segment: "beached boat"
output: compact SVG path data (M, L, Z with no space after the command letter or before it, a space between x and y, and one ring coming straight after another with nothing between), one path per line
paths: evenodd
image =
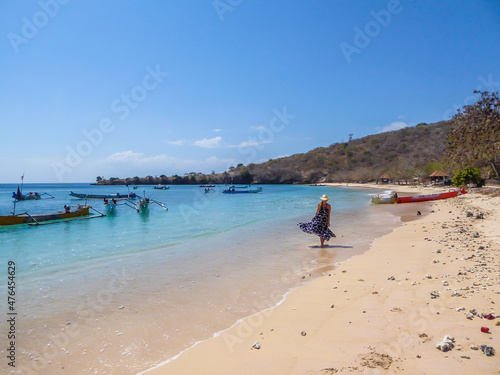
M421 202L438 200L452 198L461 195L468 193L466 192L465 187L460 190L434 194L404 197L400 197L390 196L386 197L380 196L372 197L371 203L375 204L383 204L404 203Z
M371 203L374 204L392 204L397 203L397 199L398 198L381 196L371 197Z
M134 199L138 196L135 193L121 194L120 193L103 195L97 194L78 193L74 193L72 190L69 195L77 198L84 199L112 199L121 200L130 199Z
M38 225L40 222L55 221L69 219L74 219L87 217L90 215L89 210L92 206L86 206L78 205L78 208L72 210L68 207L63 211L59 211L54 213L40 214L30 214L26 212L20 214L16 214L5 216L0 216L0 225L4 226L9 225L32 224Z
M235 188L225 189L227 190L222 191L222 193L228 194L232 194L251 193L258 193L262 191L262 187L260 187L256 189L239 190L235 190Z

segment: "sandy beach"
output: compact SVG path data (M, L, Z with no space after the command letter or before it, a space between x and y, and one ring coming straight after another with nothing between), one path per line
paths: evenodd
M198 344L180 355L157 367L141 373L149 375L184 374L353 374L439 374L443 372L461 374L500 374L500 311L497 305L500 301L500 196L484 195L474 192L457 198L427 203L428 213L417 217L418 203L405 205L413 218L391 233L377 240L367 252L338 265L331 271L290 292L284 299L270 291L269 303L276 306L242 320L213 338ZM429 189L389 186L400 194L436 193L438 188ZM443 350L435 348L439 342ZM444 342L445 335L451 336Z

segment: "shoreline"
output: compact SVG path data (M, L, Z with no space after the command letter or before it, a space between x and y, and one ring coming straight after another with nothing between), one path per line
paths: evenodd
M460 369L468 365L471 371L477 367L487 374L500 367L498 356L487 357L480 351L472 350L469 346L486 344L500 350L495 333L500 333L500 327L490 323L478 317L467 319L456 304L460 302L466 305L467 298L457 298L460 281L456 267L465 261L472 261L486 246L497 255L500 241L492 231L499 217L499 197L493 198L470 194L462 197L429 203L433 212L414 221L410 221L374 242L369 250L336 266L331 272L291 291L276 306L240 320L230 327L199 343L170 360L139 374L223 374L248 373L271 374L327 374L357 372L388 374L406 372L410 368L422 370L407 373L425 373L436 366ZM454 224L454 220L462 221L485 233L480 235L481 241L493 241L466 259L461 252L473 250L464 247L464 242L450 236L465 234L448 233ZM494 311L494 294L500 294L498 274L495 280L482 283L476 282L488 296L485 301L477 301L474 307L478 314ZM446 333L456 337L455 349L447 353L439 352L434 346ZM483 211L491 211L484 220L465 218L465 210L471 210L471 203L479 204ZM403 189L392 185L364 187L390 188L399 192L436 192L436 188ZM487 336L478 329L468 331L472 323L487 325L492 334ZM439 292L439 297L431 300L429 292ZM471 291L480 287L474 284L467 286ZM473 239L467 238L466 245L472 246ZM425 278L432 271L432 279ZM257 342L260 349L252 347ZM456 259L442 259L448 253L447 257Z

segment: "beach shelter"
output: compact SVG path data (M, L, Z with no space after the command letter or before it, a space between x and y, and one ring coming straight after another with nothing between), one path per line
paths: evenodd
M450 176L446 173L440 170L437 170L434 172L429 176L431 180L433 183L437 183L440 181L444 182L447 178L448 180Z
M388 183L390 179L390 178L387 174L383 174L383 175L379 177L379 179L381 182L382 183Z

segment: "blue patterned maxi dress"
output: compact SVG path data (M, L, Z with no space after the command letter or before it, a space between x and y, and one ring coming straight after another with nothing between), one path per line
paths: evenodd
M312 218L311 222L301 223L297 224L301 230L305 232L305 233L314 234L325 239L327 242L331 237L336 237L334 233L328 228L328 211L325 206L321 205L319 212Z

